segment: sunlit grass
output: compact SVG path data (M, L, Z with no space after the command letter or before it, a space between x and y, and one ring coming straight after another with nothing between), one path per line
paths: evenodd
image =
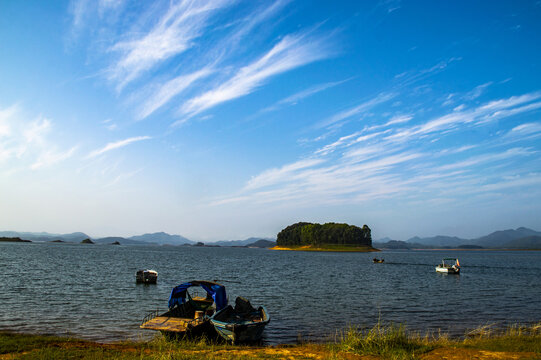
M386 359L415 359L417 355L428 352L437 346L441 346L448 343L447 336L434 337L428 336L422 336L416 332L407 332L405 325L400 325L392 324L385 326L379 321L375 326L369 329L362 329L351 327L337 335L336 345L331 345L331 347L345 352L349 352L361 355L376 355Z
M541 323L532 326L514 325L501 330L492 325L481 326L466 333L464 338L452 339L446 334L441 332L423 335L418 332L409 331L403 324L385 324L380 321L374 327L363 329L352 327L338 333L335 338L322 344L299 343L298 345L266 346L233 345L206 338L170 341L160 335L149 341L124 342L111 344L102 344L76 339L48 336L15 334L0 332L0 359L101 359L130 360L227 359L339 359L348 358L347 354L370 356L376 359L404 360L409 359L419 359L433 350L455 352L462 348L496 352L528 353L531 358L541 358Z
M485 325L477 328L469 332L467 337L460 345L466 347L494 351L523 352L533 352L541 354L541 322L531 326L519 325L515 324L503 329L498 329L491 325Z

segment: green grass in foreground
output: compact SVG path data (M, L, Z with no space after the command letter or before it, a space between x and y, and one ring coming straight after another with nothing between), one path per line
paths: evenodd
M480 327L468 333L464 339L451 339L443 333L422 336L416 332L410 332L402 325L383 325L379 323L370 329L351 328L337 335L336 340L325 344L304 344L289 346L236 346L205 340L166 341L162 336L157 336L154 340L143 342L127 342L111 344L100 344L81 340L48 336L14 334L0 332L0 359L110 359L123 360L146 359L150 360L207 359L339 359L346 358L345 354L368 355L376 358L396 360L419 359L429 354L432 350L443 349L451 354L468 349L497 352L522 353L521 359L541 359L541 323L529 327L516 325L503 330L496 330L489 326Z
M371 329L366 330L351 328L339 335L335 344L329 345L334 351L338 350L363 355L377 355L384 359L416 359L421 355L438 348L466 348L480 350L504 352L532 352L541 356L541 323L530 327L515 325L503 330L496 330L489 326L480 327L470 332L464 340L452 340L445 334L441 333L423 336L415 332L408 332L403 325L392 325L384 326L378 323Z
M532 326L513 325L503 330L494 330L491 325L478 328L469 333L469 337L462 341L460 345L466 348L472 348L493 351L518 352L533 352L541 355L541 322Z
M386 359L416 359L417 355L425 353L430 351L437 347L447 346L449 342L446 336L440 336L436 338L432 338L428 336L422 337L417 333L407 332L404 325L395 325L393 324L386 326L379 323L370 329L364 329L351 328L340 334L337 339L336 344L329 345L334 349L361 355L376 355Z

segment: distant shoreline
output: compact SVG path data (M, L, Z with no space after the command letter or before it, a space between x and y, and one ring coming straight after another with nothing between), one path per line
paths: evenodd
M378 249L381 251L385 250L386 251L392 250L405 251L541 251L541 249L530 249L526 248L522 249L506 248L483 248L479 249L453 248L419 248L403 249L383 248Z
M309 245L303 246L288 247L280 246L276 246L269 248L270 250L287 251L307 251L330 252L377 252L382 250L371 247L364 246L360 247L351 246L343 245L327 245L323 247L316 247Z
M0 237L0 242L17 242L17 243L21 242L28 243L33 242L29 240L25 240L18 237Z

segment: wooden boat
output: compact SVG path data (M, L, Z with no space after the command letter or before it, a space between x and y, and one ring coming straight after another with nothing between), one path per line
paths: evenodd
M444 258L443 260L442 258L442 263L436 266L436 271L441 273L454 274L459 274L460 272L460 266L459 262L457 258ZM454 262L452 266L450 262Z
M136 273L136 283L151 284L156 284L158 276L158 272L154 270L138 270Z
M221 310L216 312L210 319L210 321L219 335L226 340L235 343L245 343L256 342L261 340L265 326L271 321L265 307L261 306L257 309L253 308L248 300L241 297L237 297L234 308L230 304Z
M168 338L175 338L187 336L213 336L215 332L209 318L217 310L221 310L227 306L227 298L224 286L215 282L207 281L190 281L173 288L169 300L169 310L161 314L157 311L149 314L144 318L140 326L140 328L160 331ZM199 287L205 290L207 296L192 296L187 290L192 287Z
M375 263L383 263L384 261L384 259L380 259L374 258L373 261Z

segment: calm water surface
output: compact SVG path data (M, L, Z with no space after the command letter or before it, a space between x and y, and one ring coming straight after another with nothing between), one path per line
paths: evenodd
M387 251L376 254L386 260L384 264L372 264L373 253L339 253L272 251L266 249L91 245L44 243L0 243L0 266L3 278L0 284L0 329L74 336L106 342L150 337L155 332L138 329L141 319L149 312L158 308L165 311L171 288L183 282L196 279L222 280L232 302L238 294L249 298L254 305L265 305L272 318L265 331L265 341L270 344L295 342L299 336L311 340L320 340L350 325L372 327L380 318L385 322L405 323L410 329L423 331L441 329L456 335L463 335L465 330L487 324L531 323L541 321L541 252L511 251ZM462 275L437 274L433 268L442 258L459 256L462 267ZM153 268L159 272L158 285L135 285L135 271L142 268Z

